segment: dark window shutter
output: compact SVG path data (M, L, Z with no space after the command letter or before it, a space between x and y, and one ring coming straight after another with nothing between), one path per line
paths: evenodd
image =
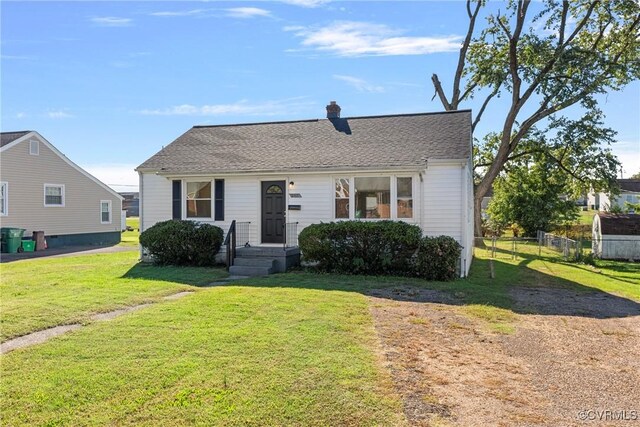
M172 180L172 218L178 220L182 218L182 196L181 198L182 180Z
M214 220L219 221L224 221L224 179L215 179L215 193Z

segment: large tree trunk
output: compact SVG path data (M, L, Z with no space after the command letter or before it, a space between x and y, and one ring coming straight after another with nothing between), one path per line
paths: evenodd
M479 193L474 193L474 234L476 239L476 244L482 241L476 238L482 237L482 202L484 195L480 195Z

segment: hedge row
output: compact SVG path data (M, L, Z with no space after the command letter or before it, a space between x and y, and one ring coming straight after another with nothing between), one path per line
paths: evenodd
M432 237L423 237L420 227L399 221L378 221L374 222L356 221L342 221L338 222L314 224L305 228L299 235L299 245L305 260L318 263L318 268L327 272L374 275L395 275L416 276L431 280L453 280L456 276L456 268L462 247L452 238L447 236Z
M202 266L211 266L216 264L215 257L223 242L223 230L215 225L197 223L193 221L179 220L169 220L157 223L140 234L140 243L153 257L155 263L161 265Z

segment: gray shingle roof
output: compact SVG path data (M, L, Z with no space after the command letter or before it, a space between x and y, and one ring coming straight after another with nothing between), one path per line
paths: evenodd
M15 131L13 132L2 132L0 135L0 147L4 147L6 145L27 134L31 132L32 131Z
M640 194L640 179L618 179L617 181L619 186L622 191L633 192L639 192Z
M414 114L282 122L211 126L195 126L139 166L138 169L159 171L164 174L188 174L232 172L348 169L408 167L424 166L427 159L469 159L471 155L471 112L466 110L451 112Z

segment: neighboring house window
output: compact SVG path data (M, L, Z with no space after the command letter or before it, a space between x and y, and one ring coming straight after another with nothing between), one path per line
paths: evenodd
M65 189L64 185L54 184L44 184L44 205L47 207L63 207L65 202Z
M391 193L390 177L356 177L354 181L355 187L355 218L379 218L386 219L391 217L390 207Z
M187 192L186 196L187 208L187 218L212 218L212 184L210 180L205 182L187 182Z
M110 224L112 221L112 204L111 200L101 200L100 202L100 206L101 224Z
M413 209L412 186L412 177L397 177L397 218L413 218Z
M349 178L335 178L335 218L349 218L349 199L350 193Z
M8 215L8 183L6 182L1 182L0 185L0 216L4 216Z
M39 141L37 140L30 140L30 154L33 155L39 155Z

